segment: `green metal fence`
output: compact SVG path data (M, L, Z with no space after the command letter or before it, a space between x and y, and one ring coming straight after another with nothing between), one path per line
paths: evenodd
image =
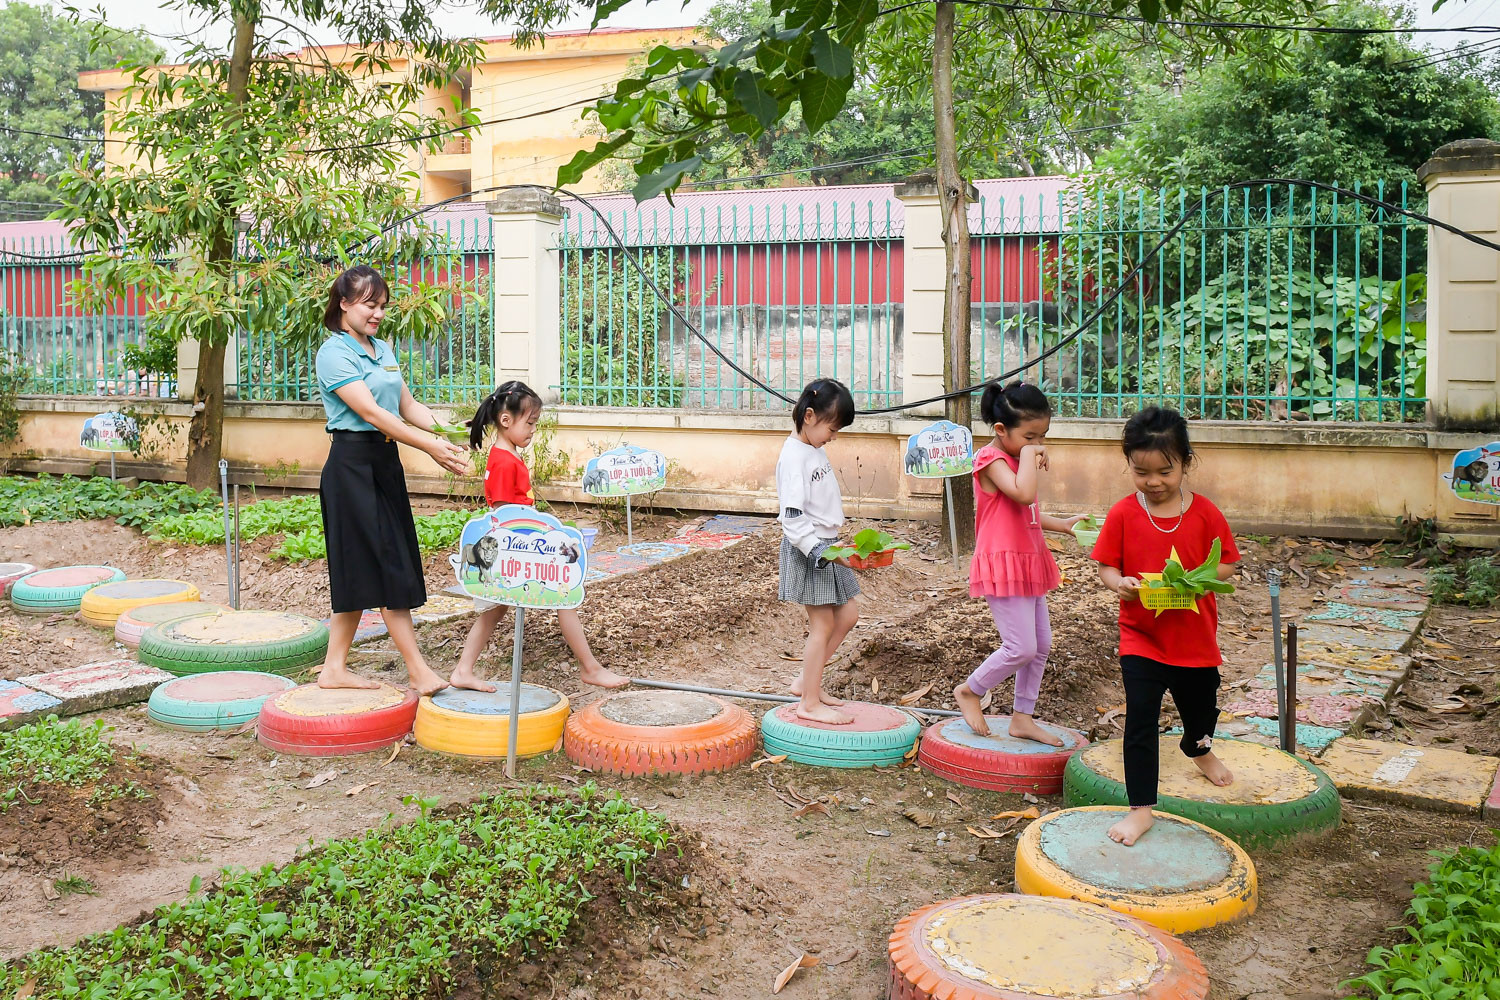
M757 388L714 351L720 352L756 379L794 397L814 377L837 377L848 382L862 408L900 402L901 230L887 199L794 205L698 204L606 210L607 227L589 212L573 213L560 232L562 375L558 388L563 403L600 406L783 409L784 404ZM713 347L707 347L649 285L653 282ZM638 255L645 277L626 261L625 252ZM622 251L609 229L629 248Z
M1106 292L1124 283L1126 289L1082 334L1027 374L1049 392L1062 414L1117 417L1150 403L1166 404L1198 418L1408 421L1423 419L1425 404L1425 227L1394 211L1292 185L1231 191L1097 191L1067 195L1062 205L1030 207L1062 219L1024 262L1027 283L1041 293L1011 302L984 291L1015 284L985 271L1012 259L979 251L975 275L975 377L992 377L1055 347L1094 313ZM1003 238L1018 206L985 206L997 220L980 224L981 244ZM1414 209L1405 184L1354 185L1354 189ZM1126 276L1184 214L1191 219L1132 282Z

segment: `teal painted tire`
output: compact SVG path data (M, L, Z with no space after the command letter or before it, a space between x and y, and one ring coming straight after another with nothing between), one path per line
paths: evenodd
M837 709L855 718L849 725L833 726L796 719L794 705L784 705L766 712L762 719L761 730L765 751L771 755L785 755L788 759L816 766L843 768L860 768L901 764L912 750L921 734L921 726L911 715L888 706L850 701Z
M1341 823L1341 802L1333 782L1316 766L1270 747L1239 740L1214 739L1213 749L1235 776L1235 782L1222 789L1209 783L1180 751L1177 737L1161 737L1160 754L1161 783L1156 810L1198 822L1224 834L1246 849L1278 848L1330 835ZM1114 740L1085 747L1069 760L1064 773L1064 803L1069 808L1092 805L1128 805L1128 798L1123 780L1122 740Z
M183 731L204 732L234 729L255 721L265 700L296 687L296 681L282 675L247 671L218 671L181 677L156 686L147 702L148 717L155 723L166 728Z
M65 613L79 610L84 594L95 587L126 579L125 572L110 566L82 565L41 570L22 577L11 586L10 595L12 606L19 612L35 614Z
M244 670L288 675L322 661L326 653L329 636L327 627L314 619L286 612L252 611L231 611L176 619L153 626L142 635L138 653L139 661L181 676L214 671Z

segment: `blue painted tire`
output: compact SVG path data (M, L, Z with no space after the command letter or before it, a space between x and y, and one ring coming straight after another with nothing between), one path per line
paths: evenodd
M248 671L219 671L181 677L161 684L153 690L147 705L148 717L157 724L170 729L199 732L235 729L255 721L265 700L297 686L295 681L282 675Z
M10 597L13 607L19 612L35 614L48 614L78 611L84 595L97 586L126 579L125 572L110 566L82 565L41 570L23 577L11 586Z
M923 728L912 716L895 708L860 702L850 702L836 710L854 716L854 722L844 726L810 723L794 718L795 705L784 705L764 713L761 726L763 745L769 755L785 755L788 759L817 766L848 768L900 765L914 749Z

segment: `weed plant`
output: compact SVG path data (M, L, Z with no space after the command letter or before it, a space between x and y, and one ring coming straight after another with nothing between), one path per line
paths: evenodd
M1500 603L1500 564L1493 555L1468 557L1435 567L1428 573L1428 587L1433 600L1439 603L1466 605L1471 607L1486 608Z
M103 780L116 758L116 750L102 737L109 729L100 719L85 727L74 720L60 723L55 715L0 734L0 812L6 811L21 801L30 799L39 785L63 785L81 787ZM120 785L101 785L92 793L90 804L131 795L143 797L146 793L131 782Z
M35 523L112 518L125 527L143 528L161 519L195 512L210 511L217 517L220 510L219 496L211 491L197 491L180 484L148 482L130 486L102 477L83 479L71 476L56 477L43 474L34 479L25 477L0 477L0 528Z

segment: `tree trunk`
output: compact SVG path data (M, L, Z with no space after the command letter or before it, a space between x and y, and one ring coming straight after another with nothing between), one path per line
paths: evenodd
M227 341L206 334L198 339L199 352L193 403L193 412L188 432L187 483L196 489L213 488L218 485L218 464L221 458L225 387L224 372ZM227 83L229 95L236 104L242 103L247 93L259 8L237 15ZM233 220L238 218L238 205L220 205L220 210L229 217L228 235L221 231L210 246L205 265L219 274L230 274L234 252Z
M944 323L944 392L963 388L973 381L970 370L971 261L967 213L969 184L961 174L958 157L953 87L953 64L955 3L943 0L936 5L933 69L936 153L936 177L943 223L946 264ZM959 553L972 551L974 540L974 497L969 482L954 483L952 511L944 507L943 537L948 539L949 518L956 530ZM971 399L967 393L946 402L946 418L963 427L971 426Z

